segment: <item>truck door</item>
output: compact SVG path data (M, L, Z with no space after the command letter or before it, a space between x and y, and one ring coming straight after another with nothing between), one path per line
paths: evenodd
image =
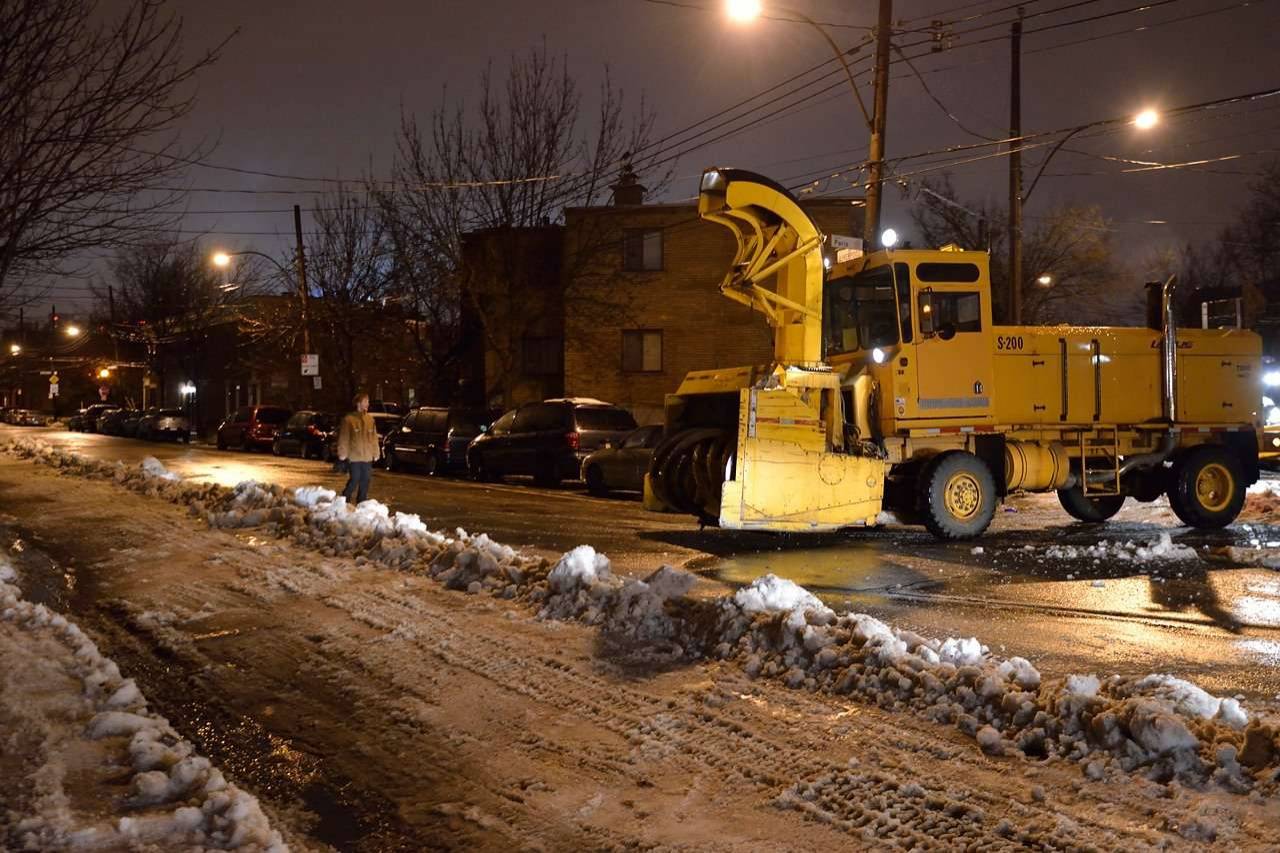
M990 336L989 288L984 285L979 267L974 263L928 262L917 264L913 271L918 287L917 308L921 333L916 350L918 412L924 418L986 419L990 416L993 366Z

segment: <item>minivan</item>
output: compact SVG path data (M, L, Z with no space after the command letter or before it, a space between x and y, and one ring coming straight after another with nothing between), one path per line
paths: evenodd
M384 459L389 470L406 469L419 469L432 476L453 470L466 469L466 449L472 440L486 430L496 414L480 409L452 407L421 407L411 411L399 426L388 433L384 441Z
M257 449L270 449L280 428L287 422L291 414L290 410L282 407L266 405L240 407L218 427L216 438L216 444L219 450L234 447L250 450Z
M538 485L555 486L563 479L578 479L581 475L581 462L588 455L608 442L616 442L638 426L631 414L618 406L589 398L562 398L527 404L505 414L472 442L467 451L467 466L473 478L483 481L495 481L506 475L532 475Z

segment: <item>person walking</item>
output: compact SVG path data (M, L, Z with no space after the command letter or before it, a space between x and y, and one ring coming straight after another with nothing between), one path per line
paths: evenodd
M337 458L348 465L349 479L342 493L349 503L354 491L357 504L367 499L373 463L381 457L380 442L373 417L369 413L369 395L360 392L352 401L356 410L344 416L340 425L337 447Z

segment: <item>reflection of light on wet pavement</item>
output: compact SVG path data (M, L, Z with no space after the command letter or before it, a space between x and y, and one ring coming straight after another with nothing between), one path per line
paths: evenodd
M1270 640L1254 639L1242 640L1235 644L1237 648L1255 658L1258 662L1273 666L1280 666L1280 642Z

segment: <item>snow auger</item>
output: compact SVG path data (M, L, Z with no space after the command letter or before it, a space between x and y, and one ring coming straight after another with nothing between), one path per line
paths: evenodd
M993 325L988 253L949 246L936 250L885 250L850 259L824 258L824 237L791 194L767 178L734 169L711 169L702 176L698 213L735 234L737 253L719 288L722 295L760 311L775 330L771 364L691 372L665 403L665 440L654 454L644 490L647 507L682 511L724 528L805 531L875 524L882 505L903 521L923 523L939 539L968 539L984 533L1004 497L1013 491L1056 492L1065 511L1082 524L1104 523L1130 498L1148 502L1167 494L1172 510L1188 525L1210 529L1232 523L1242 507L1246 487L1257 480L1262 343L1256 334L1238 329L1179 329L1174 319L1174 280L1149 286L1147 327Z
M770 365L692 372L666 403L666 438L654 453L646 481L646 505L694 514L703 522L737 529L822 530L875 522L880 506L886 466L880 455L853 423L847 423L841 377L822 361L821 315L824 237L786 189L765 178L736 170L716 169L703 174L699 205L700 216L730 228L738 242L734 263L720 286L721 293L764 314L775 330L775 361Z

